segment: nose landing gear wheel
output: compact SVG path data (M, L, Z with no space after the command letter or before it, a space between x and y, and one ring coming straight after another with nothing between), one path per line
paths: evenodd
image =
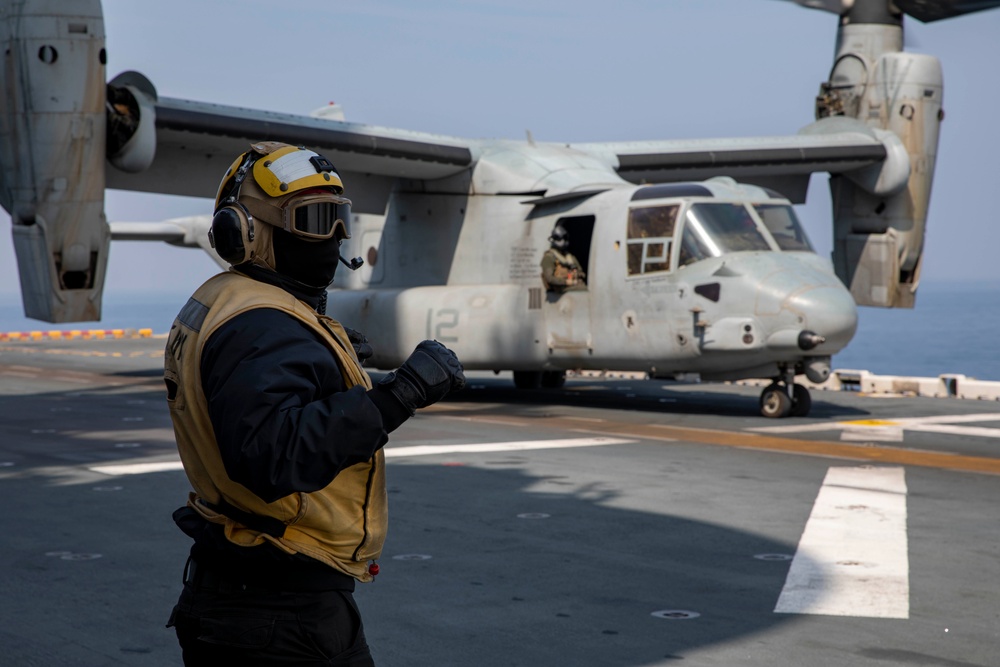
M769 385L763 390L760 399L760 407L762 415L769 418L783 418L789 416L805 417L811 409L811 397L807 388L798 384L792 385L792 396L790 397L786 386L777 382Z
M760 399L760 409L763 416L770 418L782 418L788 415L792 409L792 400L783 386L777 383L773 383L765 388L762 393Z
M799 384L793 384L793 390L792 407L790 412L790 416L799 417L803 417L807 416L811 408L811 397L807 388Z

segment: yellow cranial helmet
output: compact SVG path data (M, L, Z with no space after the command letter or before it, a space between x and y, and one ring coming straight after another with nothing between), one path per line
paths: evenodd
M224 176L217 192L211 238L220 256L234 264L252 259L254 255L254 220L263 222L305 239L314 240L349 238L350 200L343 196L343 183L333 164L325 157L308 149L278 142L258 142L251 145L251 150L241 155L232 163Z
M224 175L216 196L215 209L218 210L226 199L239 194L239 189L249 174L267 197L277 198L306 189L332 187L338 195L344 193L343 183L333 164L325 157L307 149L278 142L258 142L251 145L251 150L237 157Z

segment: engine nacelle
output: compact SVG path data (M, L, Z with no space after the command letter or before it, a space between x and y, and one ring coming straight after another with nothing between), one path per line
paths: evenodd
M29 317L54 322L100 319L102 293L111 235L104 213L106 123L105 110L105 39L100 0L60 0L56 13L51 0L27 0L0 6L0 39L5 61L0 76L0 203L11 215L14 246L18 262L25 314Z
M158 98L154 85L143 75L132 70L117 75L108 85L107 92L107 159L114 167L129 173L138 173L150 167L155 157L156 142L155 107Z
M905 188L880 190L867 173L831 175L830 184L833 202L834 226L833 262L836 271L859 305L913 308L919 280L927 214L938 143L939 126L942 118L943 78L939 61L932 56L902 52L902 27L891 25L845 25L841 29L838 55L829 82L825 84L817 101L817 117L842 115L856 118L874 129L890 131L899 138L909 157L909 176Z

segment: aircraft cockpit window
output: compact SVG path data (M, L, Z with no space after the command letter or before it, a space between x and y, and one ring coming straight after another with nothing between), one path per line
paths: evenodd
M792 207L787 205L773 204L758 204L753 206L780 248L785 251L804 251L815 252Z
M681 266L711 257L719 257L728 252L751 251L769 251L771 247L759 230L749 211L742 204L700 203L691 206L686 215L686 222L681 240L680 262Z
M637 275L670 270L670 257L674 232L680 205L669 205L632 208L629 213L627 235L628 275Z

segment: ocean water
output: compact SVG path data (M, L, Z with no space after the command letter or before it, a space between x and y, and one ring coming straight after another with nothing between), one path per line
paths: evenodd
M864 307L859 309L859 324L856 336L844 351L834 357L834 368L866 370L881 374L933 377L948 373L962 374L982 380L1000 380L1000 354L997 337L1000 327L1000 286L980 283L942 283L922 286L918 292L916 307L912 310L890 310Z
M835 369L867 370L879 374L933 377L948 373L962 374L984 380L1000 380L1000 355L997 338L1000 333L1000 285L985 285L981 283L944 283L921 286L915 310L886 310L874 308L859 308L859 330L850 345L833 359ZM24 318L18 294L0 294L0 332L69 329L153 328L154 333L166 333L178 311L189 295L177 293L144 294L108 292L105 296L103 319L98 323L77 323L65 325L54 325Z
M24 317L19 294L0 294L0 332L19 332L65 330L111 329L131 329L152 328L154 333L166 333L180 309L190 294L155 294L145 295L132 293L118 294L106 292L104 296L102 319L98 322L82 322L66 324L53 324Z

